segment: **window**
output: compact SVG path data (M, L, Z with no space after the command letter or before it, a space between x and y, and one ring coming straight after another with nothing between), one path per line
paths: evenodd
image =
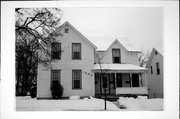
M72 59L75 60L80 60L81 58L81 44L79 43L72 43Z
M52 47L51 59L59 59L60 61L61 57L61 43L52 43L51 47Z
M150 69L151 67L151 74L153 74L153 67L151 65Z
M120 53L120 49L112 49L112 53L113 63L121 63Z
M157 75L161 73L160 72L159 63L157 61L156 65Z
M81 70L72 70L72 89L81 89L81 83L82 77Z
M69 33L69 29L67 28L65 28L65 33Z
M159 52L155 51L155 55L159 54L157 53Z
M60 75L60 70L51 70L51 88L52 86L52 82L55 81L59 81L60 83L61 73Z

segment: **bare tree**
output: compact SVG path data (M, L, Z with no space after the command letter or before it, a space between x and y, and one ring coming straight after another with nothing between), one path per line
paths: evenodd
M100 56L96 51L95 55L98 65L99 63L100 71L100 84L101 84L101 79L103 79L103 75L104 76L106 72L102 67L102 60L104 56L105 55ZM106 100L107 100L106 97L106 88L104 89L105 93L104 92L105 100L105 109L104 107L105 111L107 109ZM103 80L103 83L104 81L107 85L107 80ZM100 85L100 89L102 89L101 86L101 85Z
M139 54L138 59L139 65L140 67L144 67L146 64L150 55L151 54L147 51L146 53L142 52L143 53Z
M36 84L37 71L37 67L38 63L42 63L46 66L51 60L50 55L51 57L51 51L49 50L51 46L51 44L55 39L56 36L59 35L56 31L59 26L63 13L61 9L55 8L16 8L15 11L15 23L16 45L16 92L18 92L20 85L21 87L20 89L21 95L26 95L27 92L29 92L32 85ZM47 57L43 58L42 59L41 55L38 55L38 52L44 53L42 54Z

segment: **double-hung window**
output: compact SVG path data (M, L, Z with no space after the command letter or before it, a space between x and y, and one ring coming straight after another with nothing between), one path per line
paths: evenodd
M81 58L81 43L72 43L72 59L75 60L80 60Z
M112 49L112 56L113 60L112 58L113 62L114 63L121 63L121 58L120 49Z
M53 42L51 46L52 51L51 54L51 59L59 59L60 61L61 57L61 43L57 43Z
M81 89L81 83L82 77L81 70L72 70L72 89Z
M52 87L52 82L55 81L59 81L60 84L61 74L60 70L51 70L51 80L50 85L51 83L51 89Z
M157 75L160 74L160 69L158 61L156 64Z
M151 68L151 74L153 74L153 67L151 65L150 70Z

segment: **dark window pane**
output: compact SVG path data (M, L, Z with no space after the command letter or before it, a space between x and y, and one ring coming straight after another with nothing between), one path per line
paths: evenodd
M80 80L74 80L74 89L80 89Z
M74 52L74 59L80 59L80 52Z
M60 53L58 52L52 52L52 59L60 59Z
M120 63L120 61L119 57L114 57L114 63Z

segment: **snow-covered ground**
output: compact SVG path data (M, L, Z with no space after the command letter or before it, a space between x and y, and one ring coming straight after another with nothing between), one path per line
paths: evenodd
M70 111L76 111L91 110L89 111L98 110L104 110L104 100L100 99L93 98L89 99L85 98L86 99L81 99L63 100L40 100L32 99L29 97L17 97L16 100L16 109L19 110L29 110L27 111L35 110L39 110L46 111L44 110L55 111L65 110ZM111 102L107 101L107 110L119 110L118 107Z
M17 111L33 111L37 110L46 111L44 110L51 111L59 111L63 110L72 111L93 111L100 110L98 111L104 110L104 100L91 97L90 99L86 98L82 99L80 99L77 97L70 97L70 99L64 100L42 100L32 99L31 97L27 96L25 97L16 97L16 107ZM155 111L162 111L163 109L163 99L148 99L141 97L140 99L140 97L136 99L132 98L124 98L120 97L118 101L113 103L109 101L107 101L107 110L113 110L111 111L119 110L124 111L128 110L137 111L137 110L142 111L148 111L146 110ZM120 108L121 106L121 110Z
M137 99L131 98L126 98L120 97L118 101L120 105L125 107L127 109L125 110L140 111L163 111L163 99L157 99L159 98L153 99L148 99L144 97L138 97Z
M17 111L31 111L35 110L42 111L59 111L63 110L70 111L99 111L104 110L104 100L91 97L90 99L86 98L82 99L79 99L75 97L71 97L70 99L62 100L41 100L33 99L27 96L25 97L16 97L16 107ZM163 110L163 99L140 99L124 98L120 98L118 101L113 103L109 101L107 101L107 110L111 111L122 110L120 111L133 110L142 110L140 111L147 110L154 110L158 111L159 110ZM120 107L125 107L124 109L120 109Z

